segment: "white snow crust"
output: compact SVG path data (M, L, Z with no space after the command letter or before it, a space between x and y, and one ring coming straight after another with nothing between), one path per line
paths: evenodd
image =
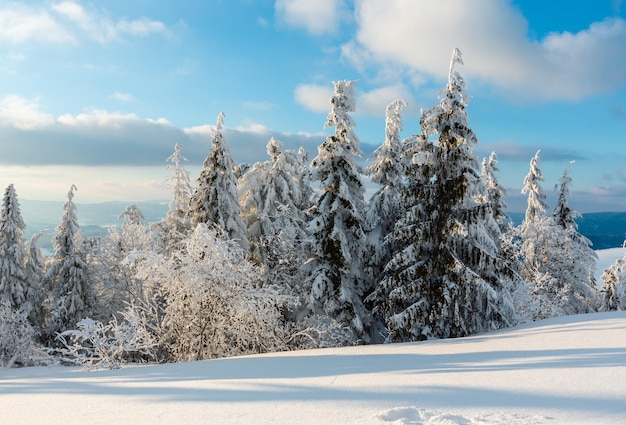
M626 413L626 314L622 311L555 318L487 334L464 338L401 344L376 345L291 352L175 364L142 366L88 372L79 368L62 366L0 369L0 414L2 424L133 424L137 425L192 424L435 424L623 424Z

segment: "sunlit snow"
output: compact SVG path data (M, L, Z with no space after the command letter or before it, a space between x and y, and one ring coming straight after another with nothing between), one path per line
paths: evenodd
M623 424L626 411L626 311L555 318L502 331L464 338L402 344L376 345L291 352L187 363L136 367L88 372L74 367L37 367L17 369L0 369L0 416L3 424L19 425L24 424L217 424L457 424Z

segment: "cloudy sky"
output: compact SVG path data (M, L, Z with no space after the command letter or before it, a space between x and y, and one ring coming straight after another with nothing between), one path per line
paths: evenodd
M165 160L181 142L193 179L210 147L210 129L220 111L225 113L225 137L237 163L266 160L265 145L272 135L293 149L304 146L312 156L329 130L323 128L335 79L358 80L357 110L354 116L364 152L369 153L384 140L384 112L387 104L398 97L407 101L403 137L418 133L420 109L433 106L445 81L452 49L461 49L465 64L460 69L472 98L468 109L470 124L481 141L475 149L480 158L495 149L500 159L500 179L509 189L511 210L523 211L519 193L531 157L540 148L545 192L550 192L571 160L574 183L573 207L583 212L626 209L626 7L618 0L201 0L15 1L0 1L0 185L14 184L21 199L63 200L71 184L77 185L76 202L167 200Z

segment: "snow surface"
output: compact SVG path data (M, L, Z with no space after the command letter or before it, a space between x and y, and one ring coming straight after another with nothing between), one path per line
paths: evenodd
M626 311L555 318L487 334L464 338L402 344L376 345L280 353L187 363L135 367L87 372L79 368L58 366L0 370L0 424L133 424L137 425L180 424L430 424L483 424L626 424Z

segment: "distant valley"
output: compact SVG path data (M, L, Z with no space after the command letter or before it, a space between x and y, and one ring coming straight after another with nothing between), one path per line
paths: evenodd
M620 247L626 238L626 212L601 212L585 214L577 220L580 232L592 241L594 249L602 249ZM51 240L62 217L64 202L20 200L22 215L26 224L25 239L38 232L43 232L40 244L45 253L52 253L52 244ZM83 237L97 236L106 234L108 228L118 226L120 222L117 217L132 203L118 202L108 202L92 204L77 204L77 213ZM147 223L157 222L164 217L168 209L168 201L135 202L143 213ZM524 217L524 213L508 213L515 224L520 224Z

